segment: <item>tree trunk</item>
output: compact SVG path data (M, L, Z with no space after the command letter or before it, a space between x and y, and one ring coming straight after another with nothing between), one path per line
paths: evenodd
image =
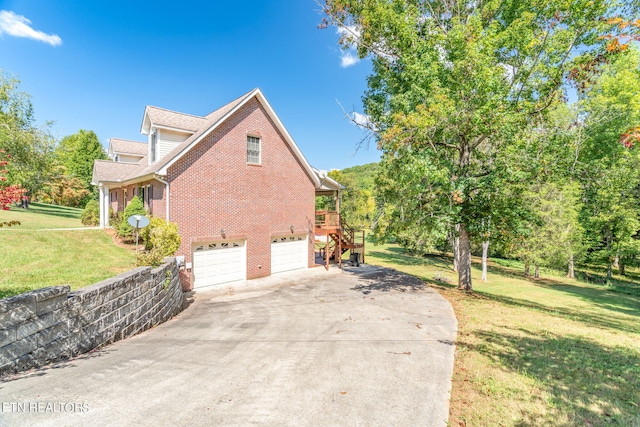
M619 248L616 252L613 263L613 268L614 268L618 269L619 267L620 260L619 253Z
M454 228L454 232L452 237L453 259L453 271L458 272L459 264L459 233L460 225L456 224Z
M530 275L530 265L529 261L525 261L524 268L524 273L525 277L529 277Z
M471 265L471 255L470 251L471 247L469 234L464 224L460 224L459 243L459 266L458 275L459 279L458 288L459 290L472 291Z
M487 240L482 242L482 280L486 282L487 280L487 262L488 254L489 240Z
M610 234L608 234L606 239L607 243L607 252L609 257L608 261L607 274L607 283L610 283L609 282L612 277L613 261L614 261L610 254L611 252L611 238Z
M457 255L456 240L455 233L452 232L450 235L450 243L453 255L453 271L456 272L458 271L457 259Z
M539 265L536 264L535 267L534 278L538 279L540 277L539 273L539 269L540 269Z
M620 259L618 268L619 270L619 274L625 276L626 274L624 261Z
M568 268L568 270L567 277L573 279L575 278L574 261L574 256L572 252L569 259Z
M469 233L466 227L462 222L459 226L459 237L458 250L459 254L458 275L459 279L458 290L472 291L471 262L471 245ZM460 177L469 178L469 166L471 162L471 147L468 141L461 137L460 144L460 150L459 165Z

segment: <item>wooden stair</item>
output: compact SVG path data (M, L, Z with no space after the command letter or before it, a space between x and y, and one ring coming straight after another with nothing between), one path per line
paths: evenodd
M341 268L343 255L348 251L352 254L358 254L358 262L364 262L365 245L364 236L364 230L357 231L352 227L348 225L341 215L336 212L328 211L316 211L316 223L315 236L325 236L324 246L320 248L320 252L323 258L325 264L325 268L329 269L329 262L333 259Z

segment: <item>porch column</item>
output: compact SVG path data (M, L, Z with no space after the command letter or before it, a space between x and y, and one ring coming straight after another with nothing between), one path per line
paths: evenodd
M336 211L336 213L340 214L340 205L339 190L335 190L334 192Z
M109 224L109 187L101 183L99 186L99 193L100 215L100 227L103 228L107 227Z

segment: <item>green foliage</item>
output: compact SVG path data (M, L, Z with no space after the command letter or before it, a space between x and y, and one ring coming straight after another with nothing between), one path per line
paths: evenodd
M27 195L32 197L41 189L43 184L51 176L54 163L52 154L55 147L55 141L50 132L50 122L39 128L35 127L34 122L33 109L29 95L18 90L19 80L14 77L10 77L4 72L0 70L0 149L4 149L11 156L12 160L8 167L8 183L15 185L19 185L27 190Z
M362 229L370 224L374 210L374 201L371 190L366 188L354 178L353 174L338 170L332 170L327 174L333 179L342 184L345 188L341 191L340 212L348 224L355 228Z
M181 242L181 238L178 232L177 224L173 222L168 222L161 218L153 216L150 220L150 224L141 230L140 235L144 240L146 250L158 250L162 257L171 256L179 249Z
M99 202L95 200L90 200L86 205L81 215L81 221L84 225L91 226L97 226L100 220L99 207Z
M119 236L128 239L133 239L133 229L128 223L128 218L133 215L139 215L146 216L146 212L142 200L138 196L134 196L129 203L125 208L117 231Z
M117 235L120 235L120 231L119 231L122 220L123 212L115 212L110 206L109 211L109 224L115 231Z
M158 250L153 249L151 250L140 251L136 256L136 266L140 267L141 266L149 266L156 267L162 264L164 258Z
M333 170L328 173L329 177L335 180L345 187L341 192L340 205L340 212L350 226L361 229L370 226L372 220L375 212L375 201L373 196L374 182L374 178L379 172L380 168L378 163L371 163L365 165L355 166L341 170ZM335 210L335 200L333 196L318 196L316 199L316 210Z
M501 227L500 233L515 233L528 213L518 188L538 170L539 160L550 155L528 157L529 163L519 162L520 152L527 151L526 134L545 121L545 110L561 101L561 83L575 62L597 58L598 49L604 49L605 42L598 37L612 27L603 18L616 11L617 3L603 0L570 2L555 0L540 2L461 2L408 0L403 2L328 0L323 7L332 24L357 30L344 32L341 42L345 47L356 43L359 55L372 57L373 69L363 103L377 133L378 143L383 152L384 188L378 198L377 234L403 234L433 243L451 234L454 226L459 226L461 263L459 285L466 290L471 288L469 238L477 239L487 232L483 224ZM549 147L538 145L544 152Z
M375 179L380 172L381 168L379 163L371 163L367 164L354 166L340 170L341 175L347 179L355 183L358 189L367 190L372 191L375 187Z
M639 230L640 222L638 207L640 203L640 152L637 146L626 146L620 142L620 137L627 129L640 124L640 54L636 48L631 48L605 66L601 75L580 100L580 109L585 118L583 136L580 140L577 171L582 185L584 205L581 214L581 221L585 227L590 260L608 265L608 278L616 259L621 265L634 262L640 252Z
M554 267L561 270L567 266L570 258L581 251L582 228L578 221L578 216L580 208L579 197L579 187L575 184L560 185L553 183L547 183L530 187L524 196L535 216L535 220L530 222L526 235L521 236L514 254L524 261L526 265Z
M94 161L98 159L106 159L107 156L97 136L94 132L80 129L77 133L65 137L61 140L56 152L58 160L66 169L66 174L71 177L75 177L81 180L87 188L91 188L91 183Z
M140 230L140 236L144 239L145 247L145 251L139 254L137 260L138 265L147 265L156 266L160 265L165 257L174 255L180 246L181 242L181 238L178 232L178 228L176 223L170 222L158 217L150 217L150 225Z
M37 194L38 200L44 203L55 204L72 207L78 207L85 203L90 192L82 181L78 178L68 176L65 172L64 166L58 166L53 168L54 174L49 180L43 183L42 188Z

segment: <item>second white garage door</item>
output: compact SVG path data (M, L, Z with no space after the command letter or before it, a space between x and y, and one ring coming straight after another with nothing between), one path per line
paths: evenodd
M193 259L194 289L196 289L246 279L246 245L244 240L236 240L238 241L217 242L194 245Z
M306 268L308 267L309 246L306 235L292 235L272 238L271 249L271 274L292 270Z

